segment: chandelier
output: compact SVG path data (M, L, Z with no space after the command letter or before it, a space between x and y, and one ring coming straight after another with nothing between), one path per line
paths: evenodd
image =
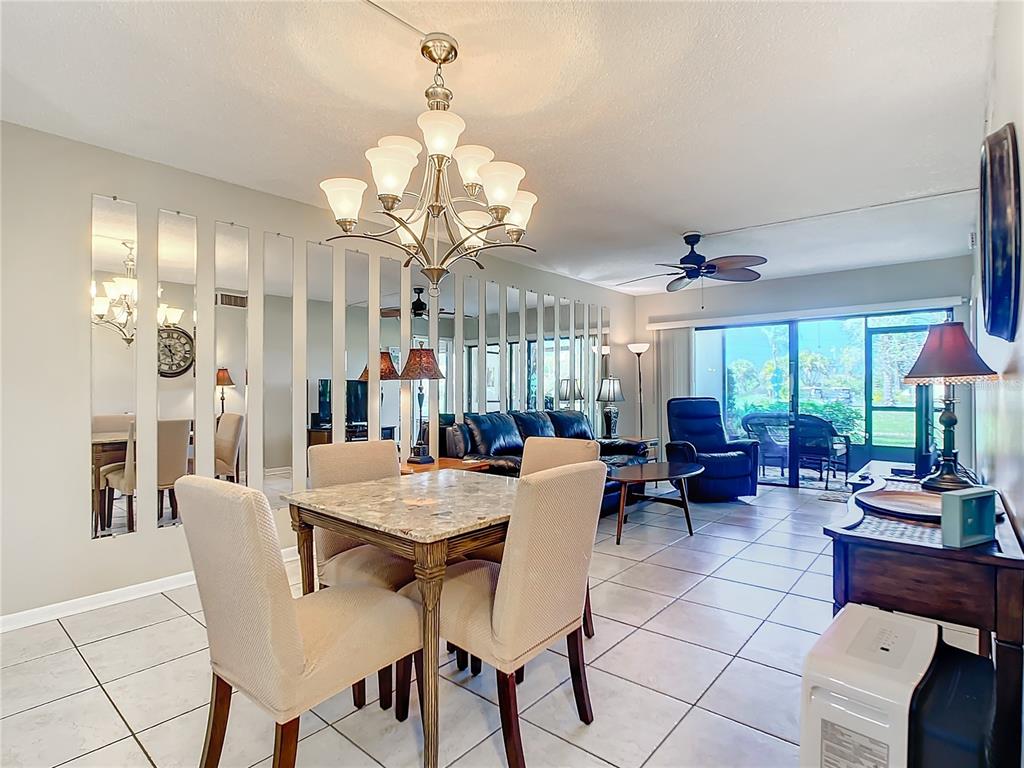
M454 262L466 258L483 270L478 258L483 251L500 247L520 247L535 253L535 249L522 243L537 196L518 187L526 171L512 162L494 161L494 152L482 145L457 145L466 123L449 108L453 94L444 84L441 67L457 59L457 40L443 33L430 33L422 39L421 54L437 66L432 84L426 89L427 110L416 119L428 151L418 194L406 189L423 147L414 138L387 135L366 153L382 210L377 211L389 219L389 229L373 233L355 233L366 183L356 178L331 178L320 183L343 234L327 239L362 238L400 248L406 256L403 267L416 261L430 284L429 294L438 296L438 285ZM466 195L453 197L447 173L454 159ZM412 203L402 208L404 199L411 198Z
M125 274L102 283L104 295L97 295L96 280L91 281L90 292L92 299L92 324L108 328L119 334L126 345L131 345L135 338L135 329L137 313L138 285L136 275L136 261L134 251L135 244L131 241L121 241L128 252L124 261ZM165 327L176 326L185 310L160 303L157 310L157 320L159 325ZM158 296L162 295L162 287L158 285Z

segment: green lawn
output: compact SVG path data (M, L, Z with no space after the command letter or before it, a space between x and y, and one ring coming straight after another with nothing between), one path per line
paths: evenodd
M884 447L914 447L915 420L913 411L873 411L872 437L871 442L874 446Z

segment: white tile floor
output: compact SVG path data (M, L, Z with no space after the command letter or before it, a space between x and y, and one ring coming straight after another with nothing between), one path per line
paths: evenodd
M526 757L530 766L772 767L797 765L799 673L804 655L832 616L825 588L832 565L820 524L845 513L845 504L820 504L817 493L775 488L753 499L754 504L694 505L696 536L687 538L678 508L655 503L634 510L620 547L609 536L609 520L602 520L591 571L596 636L586 642L589 682L596 720L588 727L577 720L563 641L529 664L519 694ZM3 766L196 766L202 746L210 684L203 618L195 587L185 588L2 634L1 735ZM416 766L419 762L421 733L415 701L406 724L376 706L376 680L369 680L367 707L355 711L347 690L302 718L299 766ZM442 764L468 768L505 765L492 672L487 667L479 678L461 671L444 655L440 691ZM222 766L269 765L273 738L272 719L239 694L232 709ZM297 562L287 564L291 582L299 584Z

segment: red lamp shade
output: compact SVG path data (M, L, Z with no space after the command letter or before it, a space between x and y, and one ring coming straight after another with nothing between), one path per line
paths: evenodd
M966 333L962 322L950 322L930 326L927 338L918 358L904 379L905 384L940 384L953 385L995 379L999 376L981 359Z
M388 381L397 380L400 378L398 373L394 366L390 352L386 351L380 351L380 370L379 381ZM368 367L365 367L358 379L360 381L368 381Z
M408 357L399 378L403 380L436 380L445 378L440 369L433 350L425 347L420 341L420 347L409 351Z
M219 368L216 373L216 386L222 387L227 386L234 386L234 383L227 368Z

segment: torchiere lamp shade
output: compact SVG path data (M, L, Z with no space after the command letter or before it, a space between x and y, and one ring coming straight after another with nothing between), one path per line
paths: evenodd
M904 379L905 384L932 384L955 385L995 379L999 376L981 359L966 333L963 322L950 322L930 326L925 343L916 361Z
M216 386L222 387L227 386L234 386L234 383L230 375L228 368L218 368L216 374Z
M391 354L387 351L380 351L380 370L379 381L388 381L399 380L400 376L394 366ZM368 367L364 367L363 371L358 378L359 381L368 381Z
M607 377L602 379L596 400L600 402L620 402L625 401L621 388L621 383L619 377Z
M411 349L402 371L398 378L402 380L437 380L445 378L439 366L433 349L426 348L421 341L419 348Z
M562 401L577 401L583 399L583 395L578 381L574 379L562 379L559 384L559 399Z

